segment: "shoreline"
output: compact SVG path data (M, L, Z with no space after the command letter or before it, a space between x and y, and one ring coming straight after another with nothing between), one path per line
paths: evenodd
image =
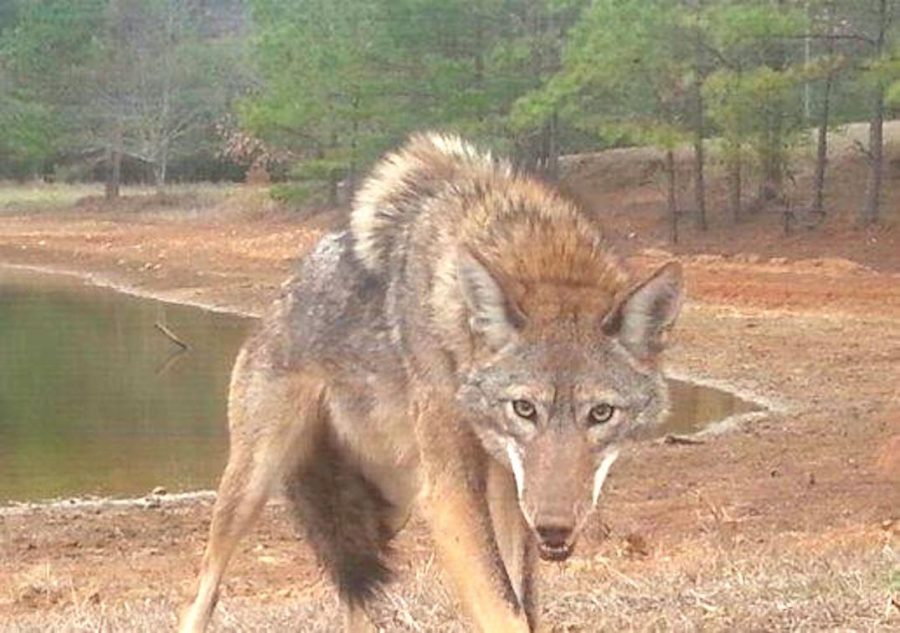
M0 269L19 270L38 274L55 275L75 278L93 286L106 289L137 298L148 299L171 304L192 307L212 312L231 315L244 318L259 319L261 314L239 308L235 305L218 305L176 297L171 292L142 289L135 285L113 281L99 273L95 273L49 266L12 263L0 260Z
M110 509L126 509L137 508L146 509L195 503L199 501L214 500L216 495L215 490L199 490L185 492L158 494L151 493L142 497L129 497L125 498L88 496L80 497L58 498L36 501L13 501L6 505L0 505L0 517L21 516L40 511Z

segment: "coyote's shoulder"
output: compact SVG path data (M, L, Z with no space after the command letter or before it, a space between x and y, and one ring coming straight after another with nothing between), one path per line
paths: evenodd
M458 283L460 256L474 258L500 280L508 294L504 299L528 315L532 333L562 319L598 318L610 309L616 296L624 289L629 280L596 223L543 182L518 174L506 160L499 159L454 136L427 134L414 137L405 147L383 159L360 190L350 221L355 253L368 270L395 283L406 282L404 289L414 295L415 301L399 307L415 311L421 305L434 317L430 322L453 347L453 336L462 336L467 308Z

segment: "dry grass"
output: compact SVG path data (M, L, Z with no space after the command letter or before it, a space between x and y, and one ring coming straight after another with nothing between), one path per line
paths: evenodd
M56 211L85 206L96 206L103 202L103 183L50 184L37 181L22 183L3 181L0 185L0 213L14 213ZM184 206L185 201L192 203L187 206L206 207L214 205L230 194L238 186L231 184L193 183L169 186L161 198L154 188L145 186L123 186L121 191L122 199L116 203L117 207L133 205L137 202L143 201L158 206L176 205Z
M832 154L832 158L843 156L847 154L861 154L867 146L869 141L869 123L850 123L837 126L829 133L829 149ZM885 121L883 132L885 147L890 150L900 145L900 120ZM808 145L811 150L815 151L816 136L817 132L812 129Z
M883 551L843 554L832 552L820 558L774 551L750 555L732 555L710 549L702 563L693 568L669 567L664 562L650 576L620 573L611 562L598 559L571 580L565 579L556 582L557 598L548 607L549 618L560 631L617 630L690 631L739 631L762 630L797 631L850 630L896 630L900 622L890 603L889 579L897 563L896 551L889 548Z
M52 209L59 209L74 205L78 200L86 196L102 193L101 185L89 184L48 184L37 181L25 183L17 183L5 181L0 183L0 211L10 212Z
M686 551L634 560L608 546L592 558L577 558L565 565L543 566L544 623L554 632L609 631L891 631L900 628L900 614L891 601L893 592L900 590L900 558L889 537L876 544L856 533L846 538L834 534L815 543L794 541L788 535L765 545L733 550L719 546L715 537L690 543ZM172 630L181 597L175 592L154 598L107 605L98 591L72 587L46 569L23 581L26 592L37 591L40 595L67 594L60 607L51 599L46 608L18 617L7 631L145 631ZM292 631L325 632L339 629L340 619L333 592L323 580L295 597L288 588L251 597L223 597L213 620L212 631ZM383 631L443 631L461 633L466 630L431 558L403 572L376 607L376 618Z

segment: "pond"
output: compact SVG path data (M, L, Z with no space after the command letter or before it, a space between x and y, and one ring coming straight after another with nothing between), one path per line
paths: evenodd
M134 297L60 276L15 272L0 267L0 502L90 494L125 496L144 494L160 484L171 490L209 489L220 473L226 457L225 401L232 362L252 321L230 315ZM160 322L190 346L185 353L155 327Z
M214 488L228 455L225 404L231 365L253 321L246 318L132 296L67 277L0 268L0 503L89 495L126 497L144 495L158 485L172 492ZM672 380L673 414L659 433L689 433L731 415L755 409L753 405L727 392ZM190 346L185 352L157 328L159 324Z

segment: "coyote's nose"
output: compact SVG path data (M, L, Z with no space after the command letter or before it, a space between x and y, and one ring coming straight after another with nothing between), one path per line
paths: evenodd
M538 537L538 551L540 556L545 560L558 561L562 561L568 558L572 551L572 546L569 542L573 532L573 528L562 524L540 524L535 527Z
M572 532L570 527L558 525L548 525L544 526L538 526L536 530L543 544L551 548L564 548L567 544Z

